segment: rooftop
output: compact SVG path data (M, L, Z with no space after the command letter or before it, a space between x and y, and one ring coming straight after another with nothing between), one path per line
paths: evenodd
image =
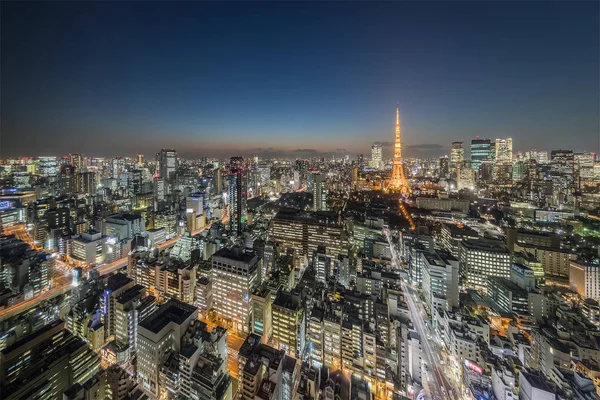
M241 261L248 264L252 263L258 257L254 253L250 253L245 251L242 247L238 246L234 246L230 248L225 247L219 250L213 254L213 257L220 257L228 259L237 261Z
M179 325L186 321L195 312L197 312L197 308L195 307L175 299L170 299L168 302L159 308L153 313L139 323L140 326L154 333L158 333L171 322L173 322Z
M477 240L466 240L461 242L461 245L470 250L476 250L492 252L501 253L507 253L508 255L508 250L505 246L502 241L499 241L487 239L479 239Z
M521 373L527 380L531 385L533 387L549 392L554 393L553 389L552 388L548 383L546 379L538 375L529 373L522 371L521 372Z

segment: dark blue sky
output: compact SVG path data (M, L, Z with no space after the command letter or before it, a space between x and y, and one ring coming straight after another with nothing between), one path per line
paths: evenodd
M310 150L360 152L368 154L372 141L393 141L395 105L400 104L406 155L421 156L447 153L451 141L483 137L513 136L516 150L564 148L600 151L599 102L599 6L597 2L525 2L356 3L352 2L253 3L131 2L2 2L1 40L1 156L60 154L82 152L89 155L152 154L162 147L174 147L184 156L247 154L311 154Z

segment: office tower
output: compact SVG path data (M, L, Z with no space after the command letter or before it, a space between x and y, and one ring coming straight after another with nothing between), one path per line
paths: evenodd
M269 238L280 245L280 251L284 251L288 249L295 249L297 257L311 257L320 245L326 246L327 255L331 257L336 257L340 254L347 254L348 248L348 238L344 223L339 219L337 215L326 213L322 215L318 215L292 210L280 210L272 220L270 225Z
M212 267L213 299L214 308L219 318L229 321L234 331L245 334L249 333L250 298L252 290L258 283L259 267L259 259L254 253L248 252L241 247L235 246L231 248L223 248L217 251L211 258Z
M158 203L159 202L165 201L167 193L166 189L168 186L166 183L165 179L160 177L155 177L153 181L153 185L154 197Z
M512 183L513 146L512 138L500 139L498 137L495 141L495 178L497 183L501 185L506 185Z
M101 302L101 311L104 315L105 332L107 337L116 337L116 300L121 294L134 286L134 280L121 273L117 273L108 277L107 284L102 295Z
M272 310L273 292L264 284L254 290L251 297L251 319L251 332L261 337L262 343L269 343L271 339L273 330L272 323Z
M471 164L477 175L479 173L480 167L483 161L491 161L491 139L481 139L478 137L475 139L471 140Z
M196 284L196 303L195 303L198 308L200 315L206 318L208 317L208 315L213 308L213 293L212 282L210 278L205 276L201 276L198 280Z
M75 187L76 192L81 194L92 195L96 193L96 187L97 185L96 180L96 176L95 172L83 172L76 174Z
M328 313L324 315L323 322L323 366L330 369L330 371L335 371L340 369L342 364L342 340L341 319L333 313Z
M78 260L83 261L89 265L101 264L104 260L106 253L106 243L107 237L100 232L89 230L89 231L82 233L80 237L74 238L72 241L72 257Z
M398 375L403 382L403 386L407 386L414 383L421 386L422 380L422 351L421 338L417 331L415 330L406 323L401 323L397 331L398 366Z
M448 253L444 252L424 253L424 261L422 271L422 285L425 296L426 303L432 313L436 310L441 309L450 311L459 306L459 264L458 260Z
M311 312L311 316L308 325L307 333L309 350L310 350L309 357L311 364L316 368L321 368L323 365L323 331L324 327L323 323L324 311L316 306L314 306Z
M469 161L465 161L457 166L456 175L456 180L457 186L456 186L458 190L465 189L473 189L475 184L475 171L471 166Z
M0 351L0 383L2 399L13 400L30 398L35 399L55 399L74 384L82 384L86 382L100 371L100 361L97 354L81 339L76 337L64 328L64 321L56 320L33 333L26 336Z
M305 320L304 309L302 305L299 292L292 291L291 293L281 290L277 295L272 305L272 328L273 326L272 340L273 346L277 349L283 349L289 355L296 358L300 358L304 350L305 330L306 321Z
M316 211L323 211L327 210L326 199L327 201L327 194L326 179L325 174L321 173L313 173L313 209Z
M371 148L371 159L368 165L372 168L378 169L382 167L382 144L378 142L374 142Z
M593 179L594 177L595 153L575 153L573 157L574 171L574 180L576 184L580 187L583 185L583 181Z
M163 364L168 358L172 351L179 353L183 348L184 336L190 327L197 323L198 312L196 307L177 300L171 299L140 322L137 327L137 379L140 387L154 398L158 398L161 393L160 371Z
M583 298L592 299L596 301L600 301L600 264L596 264L571 261L569 272L569 280L571 288L575 289Z
M551 152L550 165L551 169L550 170L552 175L561 175L569 178L567 179L572 182L574 170L574 156L572 150L564 150L552 150Z
M156 301L155 297L146 295L146 288L141 285L136 285L121 293L115 300L114 304L115 320L115 341L120 349L127 349L126 353L128 357L128 362L135 358L137 346L137 327L139 323L156 310Z
M502 242L494 240L482 239L476 240L461 240L458 248L458 257L460 264L460 274L465 284L474 286L483 287L487 287L487 278L491 276L496 276L510 279L511 257L509 252Z
M143 183L144 185L143 174L143 170L139 169L135 169L135 170L128 172L128 190L130 194L138 195L142 193L144 188Z
M238 354L238 365L240 380L240 400L253 400L261 398L288 400L294 399L292 391L295 386L294 371L297 361L293 358L285 355L285 351L276 349L261 343L260 337L254 334L250 334L243 343Z
M142 154L137 154L137 164L139 165L143 165L144 163L144 155Z
M213 193L217 194L221 194L223 186L222 175L220 168L215 168L213 171L213 181L212 183Z
M69 165L71 165L75 170L75 172L81 172L84 166L83 163L83 158L81 154L70 154L69 157Z
M364 159L363 154L358 154L357 157L357 166L360 170L361 169L364 167Z
M449 160L447 156L443 156L439 158L439 172L440 178L444 179L449 177Z
M232 157L230 160L230 168L228 177L229 183L228 193L229 211L229 217L230 231L238 234L242 232L243 226L246 222L247 214L247 172L243 164L243 157Z
M132 239L137 235L143 235L145 231L145 221L141 216L133 214L123 213L112 214L107 217L104 223L104 234L107 236L116 238L119 240Z
M315 280L326 284L329 278L331 267L331 258L327 256L327 254L325 246L319 246L315 252L313 259L314 264L316 272Z
M158 172L160 177L165 179L167 182L171 182L175 180L175 177L178 166L177 156L177 152L173 149L162 149L158 156Z
M58 163L56 157L39 157L38 160L39 164L38 166L40 175L45 176L54 176L58 175L59 170Z
M261 189L262 187L264 191L269 186L271 175L270 177L271 172L270 165L265 162L260 162L257 167L257 171L259 175L259 179L258 184L259 182Z
M403 194L409 194L411 191L408 181L405 175L404 168L402 161L401 133L401 129L399 115L399 109L397 106L396 113L395 140L394 149L394 154L392 174L388 189L399 192Z
M120 176L125 170L125 163L123 158L121 157L116 157L116 158L112 160L112 164L111 168L112 172L112 177L118 179Z
M449 168L450 170L450 174L455 178L456 171L459 166L464 160L464 153L463 142L455 141L457 142L452 142L450 157L450 164Z

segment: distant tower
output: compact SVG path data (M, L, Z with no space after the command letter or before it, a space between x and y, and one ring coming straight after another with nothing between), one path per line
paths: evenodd
M399 109L397 106L396 113L395 140L394 151L394 160L392 175L388 188L390 190L399 192L403 194L409 194L411 191L408 181L405 175L402 163L401 144L401 131L399 115Z

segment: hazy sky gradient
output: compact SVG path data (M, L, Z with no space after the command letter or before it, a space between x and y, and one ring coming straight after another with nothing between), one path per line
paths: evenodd
M483 137L513 136L516 150L565 148L600 151L599 10L598 2L368 2L237 3L149 2L3 2L1 28L1 156L64 154L74 152L102 156L152 154L164 147L174 147L184 156L251 154L313 155L312 150L369 154L372 141L393 141L396 101L400 105L406 156L436 156L448 152L451 141Z

